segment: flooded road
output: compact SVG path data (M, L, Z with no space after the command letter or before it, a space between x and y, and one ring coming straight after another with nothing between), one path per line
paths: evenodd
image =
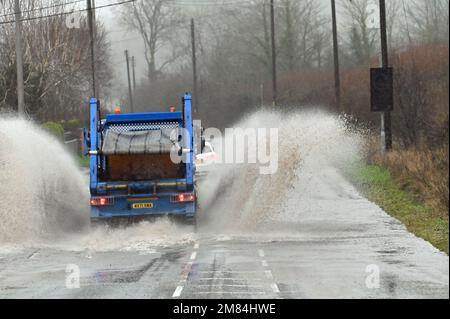
M258 113L238 124L244 127L270 127L276 123L281 123L277 174L260 176L258 169L247 165L225 165L212 169L199 185L200 211L197 233L192 227L175 224L165 218L119 228L98 227L90 229L87 222L88 206L87 179L52 140L38 132L22 139L4 129L0 133L9 143L0 143L0 195L1 232L0 237L0 298L329 298L449 298L449 260L447 255L408 232L404 226L361 195L345 176L346 165L358 158L362 137L347 130L340 119L317 112L294 115L287 119L275 114ZM38 140L43 147L58 155L56 159L31 147ZM60 225L75 225L70 231L52 231ZM11 131L19 129L23 122L8 123ZM25 196L28 200L21 206L10 206ZM61 189L65 190L63 200L55 201ZM77 217L69 224L67 216Z
M314 199L321 210L308 210L298 207L297 221L292 215L289 221L272 220L257 231L246 233L211 233L207 224L200 225L197 233L188 227L177 226L166 220L114 230L98 230L96 235L90 234L64 242L43 245L17 246L1 246L0 251L0 296L4 298L236 298L449 298L449 258L428 243L407 232L404 226L358 194L352 186L342 181L340 192L323 195ZM340 177L325 171L315 182L326 184ZM79 274L79 288L70 286L74 264Z

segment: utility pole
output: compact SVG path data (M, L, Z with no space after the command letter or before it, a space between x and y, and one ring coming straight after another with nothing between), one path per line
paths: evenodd
M264 84L261 83L260 86L260 96L261 108L265 107L264 106Z
M193 94L194 96L193 101L194 111L197 115L198 114L199 102L197 76L197 67L196 54L195 33L195 27L194 20L192 17L191 22L191 36L192 56L193 78Z
M17 78L17 86L18 108L18 112L19 116L25 116L24 86L23 71L23 63L22 40L22 29L21 12L20 7L19 0L15 0L14 10L15 12L15 44L16 56Z
M380 23L381 45L381 64L382 68L389 68L388 51L387 34L386 11L386 7L385 0L379 0L380 12ZM386 152L392 150L392 132L391 115L390 111L386 111L381 113L381 122L382 136L384 132L384 148Z
M91 6L93 10L93 19L94 31L96 31L96 13L95 11L96 7L95 0L91 0ZM94 36L96 33L97 32L94 32Z
M133 99L132 92L131 81L130 74L129 59L128 50L125 50L125 55L127 71L128 83L129 102L130 104L130 113L133 113L134 111Z
M277 84L276 63L276 54L275 33L275 26L274 5L274 0L270 0L270 10L271 26L271 30L272 62L272 86L273 94L272 98L273 106L275 107L277 103Z
M132 56L132 70L133 86L133 90L135 93L136 89L136 82L135 69L136 65L135 62L135 58L136 57Z
M89 28L90 42L91 67L92 77L92 87L93 97L96 97L96 84L95 67L95 63L94 42L94 31L93 16L93 12L91 4L91 0L87 0L88 23Z
M341 105L341 91L339 63L339 51L338 42L336 14L336 9L335 0L331 0L332 15L333 41L333 45L334 67L335 89L335 104L336 110L340 111Z

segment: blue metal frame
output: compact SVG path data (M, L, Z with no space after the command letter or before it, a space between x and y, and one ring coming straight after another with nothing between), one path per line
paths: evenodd
M190 150L186 157L186 172L187 172L186 176L187 184L193 188L195 171L194 154L195 150L194 143L193 119L192 118L192 100L191 95L187 94L183 98L184 104L184 123L186 131L188 135L184 140L184 148Z
M98 109L98 100L93 97L90 101L90 136L89 140L90 170L90 188L92 196L111 196L114 200L114 205L99 207L91 206L91 219L104 218L149 215L160 215L165 214L184 215L190 217L194 216L196 212L195 202L179 203L173 201L174 196L180 193L194 193L195 160L194 133L192 114L192 97L188 93L183 98L184 112L165 112L122 114L107 115L106 120L101 127ZM104 182L99 180L98 175L100 156L99 152L101 148L100 129L108 129L108 125L117 124L147 123L145 122L178 122L180 126L184 126L188 135L184 140L183 147L190 151L185 155L186 179L150 181L130 181ZM128 195L129 187L139 187L141 183L145 190L149 187L157 189L156 194L150 193ZM150 209L132 209L131 204L151 202L155 205Z
M98 181L98 155L99 143L98 124L98 103L97 99L93 98L90 101L90 146L89 150L90 160L90 186L91 194L96 194Z
M115 123L127 123L142 122L165 121L182 121L182 112L155 112L153 113L143 113L121 114L115 114L107 115L106 119L106 123L110 124Z

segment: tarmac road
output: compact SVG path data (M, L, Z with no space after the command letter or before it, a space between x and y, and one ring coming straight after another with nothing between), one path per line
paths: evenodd
M258 298L449 298L449 257L407 231L404 226L363 197L332 169L319 173L313 183L323 191L319 194L304 194L305 198L298 198L297 214L276 217L256 232L235 234L210 231L208 225L200 225L197 235L183 227L181 237L168 242L164 239L175 235L176 229L163 223L158 227L151 225L101 235L90 237L90 243L100 247L112 237L118 238L118 243L102 249L83 248L85 237L57 243L0 246L0 298ZM76 281L69 280L79 270L79 289ZM150 238L135 235L147 231L153 234Z

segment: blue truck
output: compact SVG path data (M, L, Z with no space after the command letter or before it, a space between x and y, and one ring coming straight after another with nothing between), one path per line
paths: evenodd
M182 99L182 111L177 111L171 108L170 112L133 113L127 114L108 114L105 119L101 119L98 99L92 98L90 102L90 130L85 132L85 142L90 158L90 192L91 222L156 215L168 215L182 217L195 225L197 209L197 196L195 176L196 136L194 130L192 114L192 97L187 93Z

